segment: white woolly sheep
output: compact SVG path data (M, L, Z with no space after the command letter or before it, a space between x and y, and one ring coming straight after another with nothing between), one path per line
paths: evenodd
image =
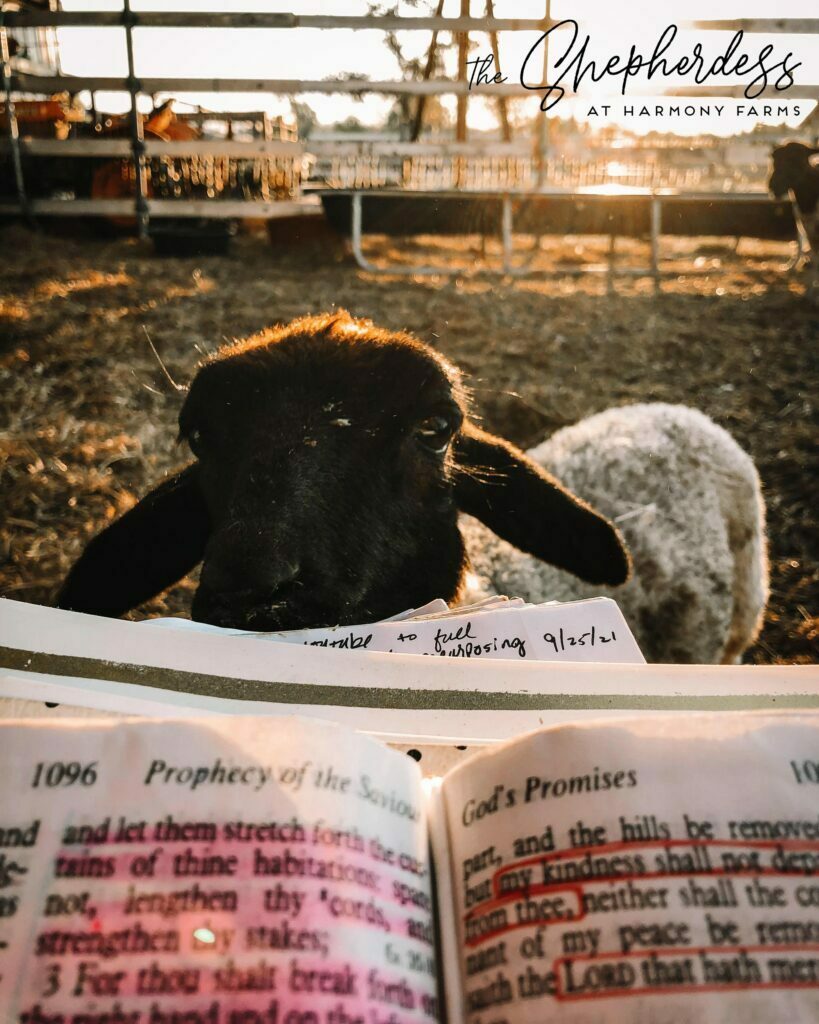
M531 602L574 600L607 593L617 601L648 661L713 663L736 661L757 636L768 593L768 572L760 480L752 461L727 432L698 411L682 406L656 403L609 409L559 431L526 454L621 528L631 553L634 571L629 582L617 588L590 586L565 572L519 551L474 519L462 516L461 525L472 567L464 601L499 593L524 596Z

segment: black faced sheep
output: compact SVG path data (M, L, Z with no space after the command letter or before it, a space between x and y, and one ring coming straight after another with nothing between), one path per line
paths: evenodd
M785 198L791 195L795 201L801 226L811 251L815 270L819 255L819 167L811 160L819 155L819 148L796 142L790 142L774 149L772 154L773 168L769 181L769 189L775 198Z
M91 541L62 587L59 607L118 616L170 585L203 561L193 619L259 631L373 621L440 596L454 602L464 594L470 561L482 590L502 590L535 600L573 598L627 582L631 561L618 528L584 499L595 502L620 521L634 553L634 579L616 595L639 641L654 660L730 660L752 642L765 598L765 558L759 482L751 462L725 432L696 412L661 405L610 411L557 434L529 456L471 422L460 374L443 357L408 335L386 331L342 313L300 319L226 348L199 369L180 413L180 432L196 459ZM564 486L566 479L584 495L581 499ZM573 577L543 567L544 560Z

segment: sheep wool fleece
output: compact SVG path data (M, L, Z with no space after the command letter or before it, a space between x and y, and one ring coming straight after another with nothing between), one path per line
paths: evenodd
M472 568L462 600L466 602L491 594L521 596L532 602L568 601L606 594L617 600L648 662L730 663L736 661L758 632L767 597L767 563L763 505L758 474L750 458L724 430L696 409L659 403L612 408L561 430L528 452L529 456L613 521L621 530L632 553L634 572L628 583L617 588L591 586L510 546L473 518L460 518Z

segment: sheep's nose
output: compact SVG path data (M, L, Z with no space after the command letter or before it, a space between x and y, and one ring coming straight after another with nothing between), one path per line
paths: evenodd
M222 554L206 555L202 569L201 584L212 592L242 601L255 594L263 593L269 596L296 579L301 568L295 560L271 557L269 553L261 550L239 552L235 547Z

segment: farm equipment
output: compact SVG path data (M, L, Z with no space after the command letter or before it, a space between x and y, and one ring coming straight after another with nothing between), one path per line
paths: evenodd
M22 138L41 140L63 140L75 137L88 120L88 114L76 98L72 99L68 94L59 94L43 100L17 100L14 105L19 133ZM35 160L24 157L23 164L27 186L33 195L45 197L69 193L88 196L89 168L85 161L52 161ZM16 192L11 151L7 146L0 150L0 199L15 198ZM7 136L9 131L8 111L4 102L0 102L0 140Z
M204 218L180 218L153 221L148 229L158 255L209 255L226 253L237 223L231 219L211 221ZM160 156L146 159L146 198L208 197L214 194L208 188L207 175L197 174L194 168L197 158ZM92 173L89 195L93 199L134 199L136 194L136 178L133 159L100 160ZM201 129L177 118L170 99L142 118L141 134L144 140L189 141L201 138ZM100 137L131 137L130 117L124 115L108 119L96 128ZM132 232L136 227L136 218L131 216L111 216L107 221L120 229Z
M23 143L22 163L28 199L136 200L136 170L131 150L133 132L129 115L94 116L66 96L37 102L17 102L15 106L20 137ZM228 139L205 137L199 114L196 119L177 116L170 99L141 117L140 133L145 150L145 196L146 200L269 201L291 198L299 192L302 163L288 154L280 156L262 151L257 156L235 155L231 151L232 122L228 121ZM180 213L150 219L149 233L159 254L187 255L225 253L239 221L233 216L204 217L188 204L180 203ZM121 140L126 147L122 156L98 155L73 155L71 159L44 159L37 152L36 139L65 140ZM0 152L0 199L15 196L15 182L10 152L7 147ZM114 230L129 232L136 230L136 215L117 213L103 217ZM150 143L170 143L178 152L157 154ZM0 120L6 114L0 105Z

